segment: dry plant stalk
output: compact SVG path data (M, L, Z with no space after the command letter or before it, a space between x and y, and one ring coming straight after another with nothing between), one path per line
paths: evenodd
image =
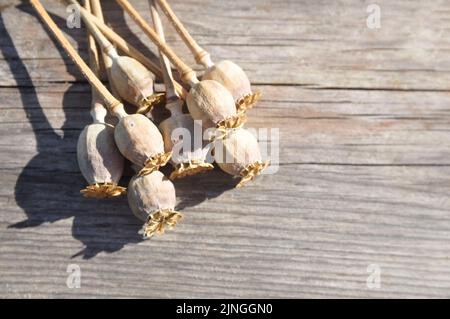
M263 162L260 151L258 142L254 135L244 128L241 128L230 131L224 139L214 141L214 156L216 162L222 170L231 175L242 177L236 187L241 187L253 179L258 175L269 165L269 161Z
M44 23L48 28L75 64L86 79L97 91L104 101L106 108L114 115L119 117L120 116L126 114L123 109L123 105L110 93L98 78L82 59L70 43L65 37L61 31L48 14L42 5L39 0L30 0L30 2Z
M246 120L244 112L237 112L232 95L223 85L216 81L212 80L207 80L199 81L196 76L195 72L178 57L161 39L157 34L131 5L127 0L116 0L133 19L159 49L180 72L182 81L188 84L191 88L186 98L187 105L190 113L195 120L201 120L204 126L214 126L220 129L234 128L242 126Z
M81 13L81 17L92 34L94 36L103 52L110 58L105 60L108 74L110 74L110 82L121 98L137 107L137 112L143 114L149 113L154 106L162 102L163 94L155 94L153 90L153 83L154 75L138 61L132 58L125 56L120 56L112 44L103 34L83 11L76 0L70 0L70 2L78 7Z
M113 64L113 60L102 50L100 50L104 68L106 71L107 76L110 88L114 96L120 96L117 90L114 86L114 81L111 74L111 69ZM86 11L96 16L100 21L104 22L102 7L101 8L100 0L84 0ZM89 30L89 37L90 41L93 41L95 46L95 39ZM94 73L98 74L94 69ZM100 64L99 67L100 69Z
M85 14L110 41L121 51L126 55L131 57L137 60L153 73L154 73L156 77L162 79L162 72L160 67L144 55L141 52L126 41L119 35L104 23L100 18L96 16L91 14L82 8ZM187 92L178 82L174 81L175 88L177 92L182 99L185 99Z
M112 95L82 59L51 18L42 5L39 0L29 0L43 21L77 66L81 72L88 81L97 91L104 101L106 107L119 121L115 128L114 133L115 142L123 156L130 160L130 161L143 168L140 173L143 174L148 174L169 162L170 154L164 153L164 144L160 133L155 125L146 117L140 114L136 114L130 115L125 112L123 104Z
M86 197L99 198L116 197L126 192L126 188L117 185L122 175L124 164L124 160L114 141L114 128L105 122L105 118L107 111L103 104L96 90L92 89L91 112L93 123L86 126L82 131L78 139L77 148L77 158L80 170L82 174L89 184L86 188L80 191ZM99 56L95 42L91 35L88 34L88 38L90 62L94 74L98 75L100 69ZM87 10L90 10L89 1L86 1L85 6Z
M251 108L260 98L261 92L257 91L252 93L251 84L245 72L236 64L228 60L224 60L214 64L211 59L209 53L201 47L198 44L192 37L182 23L175 14L166 0L156 0L162 10L192 53L197 62L205 67L205 72L202 79L207 80L214 80L220 83L230 91L236 103L236 107L240 110L245 110Z
M170 111L171 115L168 119L162 121L159 127L163 135L166 152L176 149L180 151L172 153L171 162L175 169L170 175L170 179L174 179L192 175L215 168L212 164L205 161L207 150L203 149L203 144L196 145L195 138L195 134L202 134L202 126L195 122L189 114L183 114L182 109L183 102L176 93L170 63L166 56L160 51L159 54L163 73L163 77L166 88L166 108ZM165 37L161 21L158 13L153 1L150 1L150 8L155 31L159 34L161 41L165 42ZM177 136L173 136L174 129L184 128L189 132L190 140L182 140Z
M150 174L143 176L137 176L133 177L129 184L127 194L129 205L134 215L144 222L144 238L150 238L156 234L163 234L166 227L171 228L175 227L178 221L182 218L182 214L175 210L176 198L175 189L173 183L168 179L159 171L155 171Z

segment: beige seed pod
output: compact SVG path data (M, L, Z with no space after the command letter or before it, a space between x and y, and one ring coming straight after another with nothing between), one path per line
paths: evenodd
M125 193L126 189L117 185L122 175L124 163L124 159L117 148L114 141L114 128L107 124L103 123L94 123L85 127L79 137L77 145L77 157L80 170L82 174L89 184L86 188L80 191L87 197L102 198L118 196Z
M138 107L137 113L145 114L150 111L156 105L162 102L163 96L162 94L155 94L153 90L154 75L149 71L140 63L136 60L132 58L124 56L119 56L112 65L111 70L111 77L118 94L126 101Z
M98 93L93 89L92 92L91 111L91 115L93 119L93 124L87 125L80 134L77 145L77 157L80 170L89 185L84 189L80 191L85 197L102 198L118 196L124 193L126 189L117 185L123 173L124 160L117 147L114 140L114 128L104 122L107 111L101 102ZM98 51L93 38L89 34L88 38L91 67L94 73L98 75L100 67ZM85 4L86 10L90 10L90 2L86 0Z
M230 92L221 84L215 81L208 80L207 83L199 82L194 71L181 60L173 51L146 22L131 4L126 0L116 0L141 28L159 49L180 72L182 81L188 84L191 88L186 99L189 111L195 120L201 120L205 122L204 124L211 122L219 129L234 128L242 126L246 120L244 112L237 112L233 98Z
M175 14L166 0L156 0L163 11L182 39L191 51L197 62L205 67L205 73L202 79L205 80L214 80L220 83L231 92L235 101L238 110L245 110L250 108L258 101L261 96L260 91L252 92L250 82L244 71L236 64L227 60L221 61L215 64L212 61L208 52L199 46L189 33L182 23Z
M160 60L162 68L164 82L166 87L166 108L170 111L171 115L169 118L161 122L159 126L163 136L165 152L174 151L170 160L175 169L170 175L170 179L174 179L192 175L205 171L213 169L213 165L205 161L207 151L203 149L203 140L195 141L195 134L202 136L202 127L194 121L191 115L182 113L183 102L177 94L170 63L166 56L160 51ZM153 1L150 1L150 8L154 27L161 40L165 42L164 32L160 18ZM173 136L175 132L181 128L184 129L182 139L178 136Z
M238 110L245 110L250 108L261 98L261 91L252 92L250 82L244 71L236 64L228 60L223 60L206 69L202 79L205 80L214 80L220 83L230 91L235 101Z
M247 120L245 112L237 112L235 106L232 96L226 88L218 82L210 80L205 80L198 82L192 82L191 88L186 98L186 102L188 107L189 112L195 120L201 120L206 129L210 125L214 125L217 129L222 130L230 128L237 128L243 126Z
M80 9L81 15L86 25L97 41L100 47L105 54L110 57L111 61L110 70L106 70L110 73L112 85L122 99L136 106L138 113L144 114L149 112L156 105L162 102L163 98L163 94L155 94L153 90L154 76L147 68L135 59L125 56L120 56L112 44L103 34L91 20L90 16L87 15L84 10ZM71 3L81 8L76 0L71 1Z
M155 171L150 174L142 176L137 176L133 177L128 186L128 199L129 205L134 215L144 222L144 237L149 238L156 234L163 234L166 227L173 228L182 217L181 213L175 211L176 199L175 188L171 181L165 177L160 171Z
M198 143L195 140L195 134L202 134L202 126L195 122L189 114L180 114L175 116L172 116L162 122L159 127L163 135L165 151L167 152L172 151L171 163L175 169L170 175L170 179L182 178L188 176L194 175L209 170L211 170L215 167L210 163L206 162L207 150L203 148L203 143ZM173 136L174 131L180 128L186 129L185 130L182 140L177 136ZM186 141L186 137L190 137Z
M121 119L114 132L114 136L121 153L132 162L140 167L143 167L139 174L142 175L149 174L154 171L167 164L171 156L171 152L164 152L164 144L162 136L155 124L152 123L148 118L141 114L132 114Z
M106 107L119 121L115 128L115 141L120 151L127 159L140 166L144 165L141 174L148 174L166 164L170 158L170 154L164 153L163 149L162 137L155 125L146 117L140 114L128 115L124 109L124 105L113 96L83 60L48 14L42 5L39 0L29 0L41 18L87 80L93 86L104 101ZM136 149L142 147L142 151ZM155 137L155 141L151 140ZM147 157L146 161L143 157Z
M186 100L189 111L194 119L201 120L205 123L214 123L219 128L233 128L240 127L243 123L244 115L237 117L235 116L236 112L233 98L227 90L219 82L211 80L204 80L195 84L190 90ZM233 108L229 107L233 104Z
M240 176L241 180L237 186L237 187L241 187L248 182L252 180L264 170L269 165L269 161L263 162L262 160L258 142L256 138L248 130L241 128L232 130L224 139L214 141L214 157L216 162L223 171L234 176Z

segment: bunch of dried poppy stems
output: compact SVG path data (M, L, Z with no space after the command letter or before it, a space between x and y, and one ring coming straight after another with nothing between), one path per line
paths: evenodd
M242 126L246 121L246 110L254 105L260 96L259 92L253 93L248 78L240 67L230 61L212 62L209 54L196 43L165 0L149 0L153 28L149 25L127 0L116 0L159 49L160 65L154 63L107 26L104 21L100 0L85 0L83 8L76 0L69 0L79 11L88 31L90 66L86 64L50 17L39 0L30 1L41 18L92 86L91 115L93 121L82 130L77 145L77 156L80 170L89 185L81 191L86 197L103 198L114 197L127 193L129 205L133 213L144 222L143 235L147 238L163 233L166 227L173 228L183 216L175 210L176 200L175 188L171 180L184 177L213 169L211 155L221 169L228 174L241 177L238 188L251 180L269 165L262 161L258 140ZM156 4L162 10L193 54L197 62L206 68L203 78L199 80L193 69L183 62L165 42L163 28ZM156 126L151 119L150 111L163 102L170 113L169 117ZM131 162L136 173L129 183L128 189L118 185L123 173L125 158ZM165 96L154 92L154 78L161 78L166 88ZM207 142L196 143L196 135L202 134L209 129L213 131ZM169 179L158 169L170 162L174 169ZM181 80L188 87L188 91L173 78L171 64L179 71ZM104 70L107 76L111 93L99 79ZM133 114L127 113L121 100L135 106ZM108 123L105 119L108 112L118 119L115 124ZM180 128L190 133L181 137L174 132ZM189 113L182 112L185 101Z

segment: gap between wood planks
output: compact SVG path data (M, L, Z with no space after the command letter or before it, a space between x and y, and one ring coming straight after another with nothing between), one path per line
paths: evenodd
M354 91L381 91L404 92L423 92L450 93L450 89L436 89L414 88L409 88L405 89L399 88L381 88L359 87L338 87L322 86L314 84L300 84L278 83L263 83L253 82L252 85L257 86L287 87L300 87L306 90L331 90ZM72 80L68 81L60 80L56 80L54 81L45 81L41 82L37 81L31 85L0 85L0 89L5 88L5 89L18 88L34 88L47 87L43 84L70 84L89 85L89 83L85 81L79 80Z

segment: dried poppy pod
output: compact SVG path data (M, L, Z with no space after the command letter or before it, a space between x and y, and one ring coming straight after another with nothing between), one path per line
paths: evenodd
M138 166L143 167L139 174L142 175L148 174L158 169L163 166L170 160L171 152L165 152L163 139L161 134L157 127L146 117L140 114L134 114L121 118L116 127L114 134L116 143L123 155L132 162Z
M269 162L263 162L262 159L257 139L247 130L242 128L239 128L231 131L224 139L214 141L214 157L216 162L223 171L234 176L240 176L241 180L236 187L241 187L248 182L252 180L264 170L268 166Z
M242 69L236 64L228 60L222 60L206 69L202 79L205 80L214 80L225 86L232 94L238 110L246 110L252 107L261 98L261 91L252 92L250 81Z
M86 25L97 41L102 51L110 58L108 67L109 67L110 80L112 85L122 99L136 106L138 113L144 114L150 111L156 105L162 102L163 94L155 94L153 90L154 80L154 75L143 65L135 59L125 56L120 56L112 44L99 30L95 24L91 20L84 10L83 11L76 1L69 1L80 8L81 15Z
M123 173L124 160L117 147L114 140L114 128L104 122L107 111L102 104L96 91L92 89L91 114L93 123L85 127L78 138L77 149L77 157L80 170L85 179L89 184L86 188L80 191L85 197L102 198L118 196L124 193L127 189L117 185ZM98 75L100 67L98 51L95 44L95 40L89 34L88 38L90 58L90 63L94 73ZM89 0L85 4L87 10L90 10Z
M202 139L196 140L196 134L201 137L202 133L202 126L196 123L189 114L183 114L182 109L183 102L177 94L169 61L163 53L159 51L164 81L166 88L166 109L170 111L171 115L168 119L162 121L159 127L162 133L166 152L173 151L171 159L171 163L175 169L170 176L171 179L180 178L196 174L204 171L214 169L213 165L205 160L207 152L203 148ZM165 38L161 21L155 6L151 2L151 13L154 27L163 42ZM182 139L178 136L173 134L180 128L183 129Z
M245 114L241 112L236 114L233 98L223 85L216 81L210 80L202 80L191 87L186 99L188 109L192 117L197 120L202 120L205 126L209 123L213 123L218 129L236 128L242 126L246 120Z
M124 8L158 48L180 72L182 81L188 84L191 88L186 98L187 105L190 113L195 120L202 120L204 124L212 122L213 125L220 129L234 128L242 126L246 120L244 112L237 112L233 97L229 91L221 84L213 80L198 81L195 72L188 66L173 52L150 26L145 21L127 0L116 0Z
M228 60L224 60L214 64L211 59L209 53L198 45L175 14L169 5L166 0L156 0L166 16L179 34L194 56L197 62L205 67L205 72L202 79L205 80L213 80L219 82L230 91L235 101L238 110L245 110L251 108L259 99L261 95L260 91L252 92L250 82L244 71L236 64Z
M173 183L168 179L159 171L156 171L144 176L137 176L133 177L129 184L127 194L129 205L134 215L144 222L144 237L149 238L156 234L163 234L166 227L173 228L182 217L179 212L175 211L176 199L175 189Z
M162 122L159 127L164 136L165 152L172 151L171 163L175 169L170 175L170 179L180 178L197 174L208 170L212 170L215 167L210 163L206 162L207 150L204 149L202 141L196 141L195 134L202 134L202 128L200 124L195 122L189 114L180 114L175 115L172 112L172 116ZM175 130L180 128L184 129L182 139L178 136L174 135Z
M115 128L114 136L116 143L122 155L140 167L144 166L140 174L148 174L166 164L171 155L164 153L164 149L161 135L155 125L146 117L140 114L129 115L125 112L123 104L114 97L106 88L98 78L86 64L60 30L48 14L42 4L37 0L30 0L31 3L41 18L67 53L71 58L88 81L96 90L105 103L105 107L110 111L113 116L117 117L119 121Z
M81 191L86 197L101 198L114 197L125 193L126 189L117 185L123 173L124 160L114 141L114 128L107 124L103 123L93 123L85 127L79 137L77 145L77 157L80 170L89 185Z
M113 63L111 69L111 77L113 80L114 86L121 98L130 103L137 106L137 112L143 114L150 112L154 106L162 102L164 95L154 93L153 89L154 75L149 71L140 63L136 60L132 58L124 56L118 56L118 59L113 59Z

